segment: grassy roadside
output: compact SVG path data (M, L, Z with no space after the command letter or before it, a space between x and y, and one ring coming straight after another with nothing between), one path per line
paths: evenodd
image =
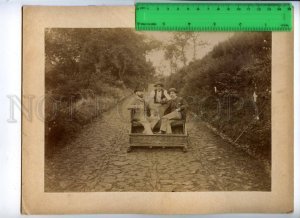
M76 98L64 99L59 101L53 96L47 96L46 101L46 110L49 110L46 112L45 135L45 147L47 155L51 155L54 150L58 149L71 140L88 124L92 122L97 118L102 116L103 113L109 110L132 93L130 89L119 88L115 88L110 90L110 96L109 93L102 95L95 95L92 93L87 93L83 94Z

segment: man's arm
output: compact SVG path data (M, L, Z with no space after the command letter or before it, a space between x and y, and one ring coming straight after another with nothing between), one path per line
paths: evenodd
M136 109L141 108L144 106L139 104L138 103L136 100L137 99L133 99L130 103L128 107L126 108L129 109Z
M155 91L151 91L149 95L149 98L148 103L154 103Z
M188 105L185 99L181 98L180 99L180 104L181 104L179 108L181 112L183 110L187 110L188 106Z
M167 91L168 90L164 90L164 94L167 100L171 100L171 98Z
M149 97L153 99L155 95L155 92L153 91L151 91Z

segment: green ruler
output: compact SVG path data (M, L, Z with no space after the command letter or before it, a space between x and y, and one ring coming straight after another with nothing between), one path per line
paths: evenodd
M136 30L159 31L291 31L293 22L293 9L292 4L288 3L275 4L242 3L136 3Z

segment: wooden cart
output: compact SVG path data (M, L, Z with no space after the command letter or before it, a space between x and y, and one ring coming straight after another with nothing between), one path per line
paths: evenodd
M128 152L132 150L133 147L150 147L148 148L156 147L160 147L164 148L169 147L181 147L184 152L188 151L187 150L188 142L188 133L185 125L186 121L184 120L177 120L173 122L171 126L172 128L172 134L161 134L155 133L157 134L149 135L143 134L143 130L144 130L143 126L138 122L131 119L131 126L129 136L129 143ZM159 131L160 122L158 122L154 129L153 128L154 133ZM131 110L131 118L132 116L133 110Z

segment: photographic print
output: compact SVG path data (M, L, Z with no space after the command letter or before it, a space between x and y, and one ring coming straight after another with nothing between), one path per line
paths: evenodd
M46 28L45 33L45 181L45 192L186 192L219 191L271 191L271 65L272 37L271 32L214 32L210 33L196 32L138 32L131 28Z
M22 214L89 214L93 213L140 214L200 214L223 213L284 213L293 211L293 32L225 32L135 31L135 6L67 7L43 7L29 6L23 8L22 67Z

